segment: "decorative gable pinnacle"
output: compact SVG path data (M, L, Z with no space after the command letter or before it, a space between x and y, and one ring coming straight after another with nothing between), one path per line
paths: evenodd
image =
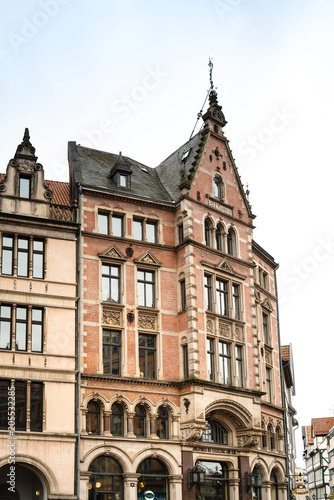
M35 161L37 161L37 157L35 155L35 149L32 145L30 141L29 129L25 127L25 130L22 142L17 148L14 158L14 159L23 158L31 159Z
M203 116L203 120L206 121L210 119L214 121L219 124L222 128L227 124L227 122L224 115L222 111L222 107L218 103L217 97L217 93L213 88L210 92L209 97L209 107L207 111Z

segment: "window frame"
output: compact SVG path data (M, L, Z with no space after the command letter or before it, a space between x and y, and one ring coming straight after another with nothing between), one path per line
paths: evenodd
M110 233L110 222L109 224L110 215L109 213L102 211L99 210L98 212L97 219L97 225L98 231L100 234L109 235ZM104 221L106 226L106 230L104 231L101 230L104 224L100 224L100 220L102 220Z
M155 335L144 333L138 333L138 354L139 368L140 378L150 380L157 380L157 335ZM151 352L153 355L153 376L150 376L150 366L149 355ZM153 339L153 348L147 345L149 339ZM143 355L140 354L144 354L144 366L141 363L141 359L143 359ZM141 345L141 339L144 340L144 345ZM141 371L142 366L144 367L143 371Z
M186 311L187 307L186 290L186 283L185 279L181 279L179 282L180 288L181 310L182 312Z
M270 367L266 366L265 370L266 384L266 389L267 399L269 403L272 403L272 370Z
M121 376L122 372L122 331L105 328L102 328L102 353L103 373L104 375L117 376ZM118 367L117 373L113 373L113 366L114 364L113 359L113 355L115 351L117 353ZM106 358L108 358L110 369L108 373L105 370ZM113 343L113 337L117 332L119 340L118 342L114 341ZM105 336L108 336L110 342L105 341ZM104 352L108 350L108 357Z
M262 325L263 341L265 345L269 345L270 335L270 326L269 328L270 323L269 319L270 317L268 313L264 311L262 311Z
M228 445L228 432L226 428L219 422L211 418L207 418L205 425L205 428L199 441L205 443L220 445L224 445L224 446ZM209 435L214 437L211 439L209 439Z
M120 304L121 302L121 265L117 263L112 262L106 262L104 259L102 262L101 274L102 288L102 301L107 303ZM117 287L117 296L118 296L117 300L112 300L112 295L113 289L112 284L116 284L117 284L116 289ZM118 274L116 275L110 274L111 267L118 270ZM109 267L109 273L104 274L104 267ZM105 294L105 290L108 288L108 298L106 299L104 298ZM103 286L107 279L108 281L108 287Z
M44 328L45 320L44 322L45 309L41 307L29 306L18 304L13 304L2 302L0 305L0 333L2 323L6 323L9 324L9 347L0 347L0 351L6 351L36 353L43 353L44 341L44 334L45 336ZM25 325L24 341L25 349L18 348L18 325ZM40 350L33 349L33 338L36 334L34 331L34 326L39 326L41 339L40 342ZM9 308L10 312L9 317L1 315L3 314L2 308ZM33 319L34 312L38 311L42 315L40 320ZM25 318L18 317L18 310L24 310L26 314Z
M189 377L189 355L188 344L184 344L180 347L182 347L182 351L183 369L183 374L184 380L187 380Z
M147 414L145 406L141 404L137 404L135 408L135 413L133 419L133 431L136 438L146 438L147 436ZM136 434L136 422L138 422L134 419L142 419L143 425L143 433L141 434ZM137 408L139 408L143 411L142 415L137 415L136 412Z
M222 340L218 340L218 344L219 367L221 379L221 383L225 385L232 385L232 363L231 348L231 344ZM225 353L224 347L227 348Z
M162 406L159 406L157 410L157 416L156 423L157 421L156 429L156 433L159 439L169 439L169 421L170 423L169 413L167 409ZM164 422L164 424L165 436L161 437L159 435L158 422L159 420L163 422ZM162 418L159 414L159 412L165 412L165 414Z
M101 433L101 408L99 403L91 399L88 403L87 405L86 422L86 430L87 434L92 435L100 435ZM96 418L96 425L97 423L96 431L93 431L89 430L90 424L91 424L90 420L92 420L89 418L94 416L95 414ZM91 405L97 409L93 410L89 408Z
M215 339L207 336L206 341L206 357L207 371L209 376L209 380L214 382L216 377L215 376Z
M182 244L184 241L184 230L183 223L181 223L177 226L178 228L178 240L179 244Z
M156 309L156 270L144 268L142 267L138 267L137 272L137 286L138 306L152 309ZM152 295L152 305L148 305L149 299L146 295L150 295L147 293L150 288ZM149 272L152 276L152 281L148 281L146 276ZM139 273L144 273L143 278L139 278ZM141 287L143 290L143 297L140 296ZM139 286L140 283L143 286Z
M216 277L216 312L220 315L229 317L229 284L228 280L220 277ZM218 286L219 283L219 288Z
M144 241L150 244L159 244L159 220L150 218L143 218L135 216L132 219L132 236L135 241ZM147 227L154 227L154 236L152 241L148 238L148 234ZM135 237L135 224L139 224L141 235L140 239Z
M19 179L18 194L19 198L26 199L30 199L32 198L32 194L31 190L32 186L32 179L31 175L21 174L19 174ZM28 189L27 187L23 185L24 183L20 181L28 181ZM23 191L28 191L28 196L23 196Z
M7 387L7 395L6 397L8 405L8 399L9 389L11 389L11 393L15 392L15 431L34 432L43 432L44 430L43 414L44 404L44 384L46 383L33 380L22 380L16 379L12 381L7 379L1 379L3 390ZM8 423L6 418L5 421L5 427L0 426L1 430L8 429ZM35 397L34 392L34 388L39 389L39 397ZM37 405L37 416L34 410ZM0 399L4 399L4 395L1 395Z
M124 437L124 408L119 402L115 401L112 405L111 407L110 424L110 431L113 436ZM120 433L116 434L112 432L113 426L113 416L117 416L119 417L120 425ZM117 413L114 412L113 407L116 406L120 408L122 410Z
M205 296L205 300L206 310L210 311L211 313L213 310L212 290L212 275L205 273L204 274L204 282Z
M1 240L1 275L8 276L13 276L21 278L38 279L44 280L46 272L46 239L39 237L8 233L3 233ZM24 255L28 255L23 267L27 268L25 273L19 274L19 264L20 256ZM4 272L4 261L8 260L8 257L11 262L11 266L10 272ZM28 241L28 248L19 248L20 241ZM11 239L11 246L4 243L4 238ZM42 250L35 248L35 244L42 243ZM41 261L38 266L37 259L39 255ZM39 266L40 268L40 273L36 273Z

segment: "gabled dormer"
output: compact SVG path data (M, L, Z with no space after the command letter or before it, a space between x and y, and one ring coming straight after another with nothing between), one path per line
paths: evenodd
M44 183L44 173L43 166L37 162L37 158L35 155L35 150L30 141L29 131L26 127L22 143L17 148L14 158L10 160L6 170L6 174L0 184L0 208L2 212L16 213L41 217L48 217L50 203L53 193Z
M113 181L116 185L116 186L120 188L131 189L131 177L132 171L130 162L126 161L123 157L121 151L118 157L110 172L110 176Z

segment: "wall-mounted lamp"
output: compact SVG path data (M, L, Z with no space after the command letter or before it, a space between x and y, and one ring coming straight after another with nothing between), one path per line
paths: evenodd
M190 489L195 485L199 486L204 484L205 482L205 471L195 466L194 468L190 469L188 469L188 490L192 490Z
M262 475L263 474L254 472L252 473L245 473L245 477L246 481L247 491L252 488L255 487L262 487Z

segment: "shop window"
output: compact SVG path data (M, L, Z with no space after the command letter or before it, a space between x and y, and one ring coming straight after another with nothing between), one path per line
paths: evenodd
M149 497L147 492L151 492L151 499L161 499L165 500L169 499L169 473L167 468L160 460L153 458L146 458L139 466L136 472L140 475L138 481L137 500L145 500Z
M196 500L208 499L227 500L230 498L229 493L229 473L227 464L223 462L197 460L196 463L197 467L206 473L204 485L199 486L197 491Z
M100 500L111 499L124 500L123 485L123 471L119 463L111 457L107 456L100 456L91 463L89 470L91 473L89 480L88 489L89 494L88 499L91 500Z

